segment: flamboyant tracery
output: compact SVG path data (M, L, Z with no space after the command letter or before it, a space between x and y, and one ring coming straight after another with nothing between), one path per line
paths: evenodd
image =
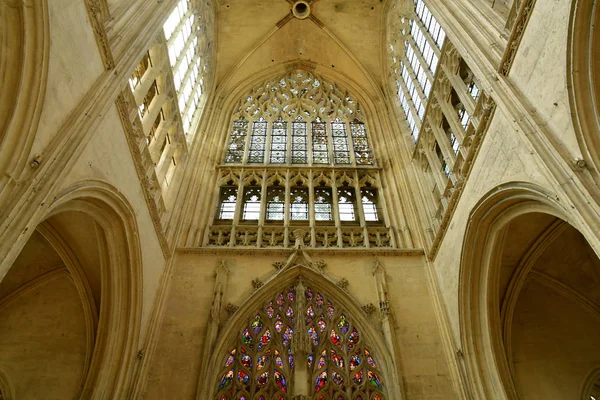
M323 294L300 282L296 285L282 291L262 307L251 314L247 325L242 328L227 353L222 356L215 400L290 400L295 392L294 385L308 386L309 398L316 400L384 400L384 384L376 357L349 313ZM297 382L298 378L309 382Z

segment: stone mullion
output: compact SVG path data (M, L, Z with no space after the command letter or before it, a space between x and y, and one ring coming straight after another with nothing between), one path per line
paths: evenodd
M435 123L430 123L429 125L431 128L432 133L442 152L442 154L446 162L450 167L454 166L456 159L456 155L451 145L450 140L448 136L441 128L437 122Z
M168 120L163 120L160 124L155 135L154 139L148 146L152 160L160 160L160 153L157 153L160 149L159 143L163 143L170 128L171 128L176 124L177 120L176 115L171 115ZM165 103L164 102L163 107Z
M347 121L344 122L346 129L346 135L349 154L350 161L350 165L355 166L356 166L356 161L354 148L354 144L352 136L350 123Z
M443 196L447 182L444 172L442 170L442 166L440 161L436 154L428 146L424 150L426 156L432 171L433 176L436 184L439 188L440 196L444 197Z
M333 218L337 233L337 241L338 247L342 247L341 223L340 223L338 198L336 176L335 171L332 171L330 176L331 180L332 204L332 210Z
M466 86L460 77L455 73L444 63L441 64L442 68L451 85L455 90L467 112L469 115L473 115L475 110L476 102L469 93Z
M263 176L261 188L261 202L259 219L258 223L257 240L257 246L258 248L262 247L262 233L266 218L267 198L267 171L263 169Z
M284 247L288 248L289 244L289 236L288 231L289 233L290 209L290 184L291 172L289 169L286 171L285 192L284 217Z
M437 99L441 109L449 124L453 132L461 144L463 143L466 135L465 130L458 119L458 115L456 111L442 94L438 87L435 92L435 95Z
M238 191L236 201L236 207L232 227L230 242L230 246L235 246L235 234L240 221L242 212L243 204L244 189L243 178L244 171L242 169L240 172L240 177L238 185Z
M311 170L308 174L308 187L309 199L308 203L309 223L311 235L310 238L310 246L314 248L315 246L316 248L315 213L314 209L315 205L314 187L313 176L313 171Z
M164 180L171 162L171 158L172 158L175 152L180 146L174 142L167 143L167 145L161 156L159 162L156 167L156 173L159 183Z
M367 226L362 205L362 197L361 190L358 177L358 172L355 170L353 173L353 178L354 182L353 186L355 191L355 196L356 200L355 205L356 209L356 213L358 216L360 226L363 232L363 241L365 247L369 247L368 239Z

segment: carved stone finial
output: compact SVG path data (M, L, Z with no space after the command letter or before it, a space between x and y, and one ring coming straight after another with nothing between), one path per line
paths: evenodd
M370 316L371 315L376 311L376 308L374 304L372 303L370 303L363 306L362 305L362 310L368 315Z
M233 305L235 304L229 303L228 303L226 307L226 309L230 316L236 313L239 308L240 307Z
M262 287L264 284L259 278L255 278L252 282L252 283L254 290L255 291Z
M278 262L274 262L273 265L276 269L278 271L280 271L285 267L286 263L282 261L276 261Z
M335 284L342 289L342 290L347 291L347 288L349 284L348 280L346 278L342 278Z

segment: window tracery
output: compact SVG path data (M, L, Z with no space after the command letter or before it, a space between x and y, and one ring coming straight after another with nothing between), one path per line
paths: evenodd
M343 89L331 82L305 71L296 71L276 79L269 80L248 94L239 104L234 115L228 148L224 160L225 164L240 163L267 163L311 165L318 164L327 165L374 165L374 159L367 136L367 129L357 102ZM248 126L242 121L253 121L252 133L247 131ZM269 156L265 161L264 154L270 141ZM255 134L255 126L260 126L260 134ZM250 147L244 155L247 140Z
M242 97L234 108L222 163L219 167L219 194L215 207L213 225L208 228L204 243L211 246L293 247L294 243L293 230L300 228L306 230L305 244L312 247L394 247L393 231L386 224L383 196L371 196L364 204L362 189L368 182L360 180L367 176L373 191L380 186L380 179L368 133L368 124L357 101L347 91L336 84L307 71L297 70L265 81ZM237 209L232 207L233 190L229 186L230 176L237 176ZM250 193L249 183L252 178L255 182Z
M246 325L242 327L228 351L219 361L218 382L214 400L291 400L296 379L308 379L309 398L316 400L385 400L385 385L376 355L349 313L321 292L299 283L279 293L262 307L251 314ZM300 345L305 340L306 346Z

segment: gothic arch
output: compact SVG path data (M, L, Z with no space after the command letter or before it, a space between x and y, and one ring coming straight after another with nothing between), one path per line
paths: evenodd
M548 214L570 223L568 212L545 190L529 183L512 182L502 185L489 192L474 206L469 219L462 247L461 266L459 281L459 310L461 343L472 393L477 398L517 399L518 395L513 378L504 340L503 323L499 310L501 306L498 285L501 265L500 260L506 228L511 221L520 216L532 213ZM512 296L518 296L518 291Z
M97 318L97 328L87 376L81 394L81 398L91 398L97 396L123 397L128 392L133 373L141 320L142 270L141 252L134 211L123 196L114 187L99 181L86 181L71 186L57 195L46 217L55 219L66 213L73 212L82 213L91 218L99 229L99 242L101 265L101 304ZM90 291L78 278L80 274L76 272L74 278L83 301ZM52 232L42 223L45 236L52 236ZM77 270L76 266L72 264L69 270ZM87 311L88 319L92 319L89 323L95 322ZM93 302L89 301L89 308L93 308Z
M580 148L589 167L592 171L596 183L600 182L600 80L600 58L597 50L600 46L600 3L595 0L573 0L571 12L569 32L567 62L568 69L567 78L573 121Z
M285 291L296 284L301 280L304 286L321 293L346 312L361 336L361 343L367 343L377 360L378 366L377 371L385 385L384 393L386 399L399 399L400 389L396 374L394 361L382 335L364 313L356 302L350 295L339 288L328 278L311 267L303 265L296 265L281 271L251 295L240 309L235 312L219 334L219 338L210 357L208 365L216 366L212 371L205 371L205 376L201 377L201 381L206 383L198 393L198 398L207 399L214 398L222 370L221 365L229 353L231 345L236 341L251 317L280 291ZM312 397L312 391L310 391L307 399Z
M3 56L0 62L0 85L4 93L0 101L0 171L1 175L0 186L5 188L0 192L0 200L14 181L18 179L28 162L27 158L36 132L45 94L48 65L49 37L49 26L47 4L46 0L28 2L16 0L0 3L0 43L3 49Z

